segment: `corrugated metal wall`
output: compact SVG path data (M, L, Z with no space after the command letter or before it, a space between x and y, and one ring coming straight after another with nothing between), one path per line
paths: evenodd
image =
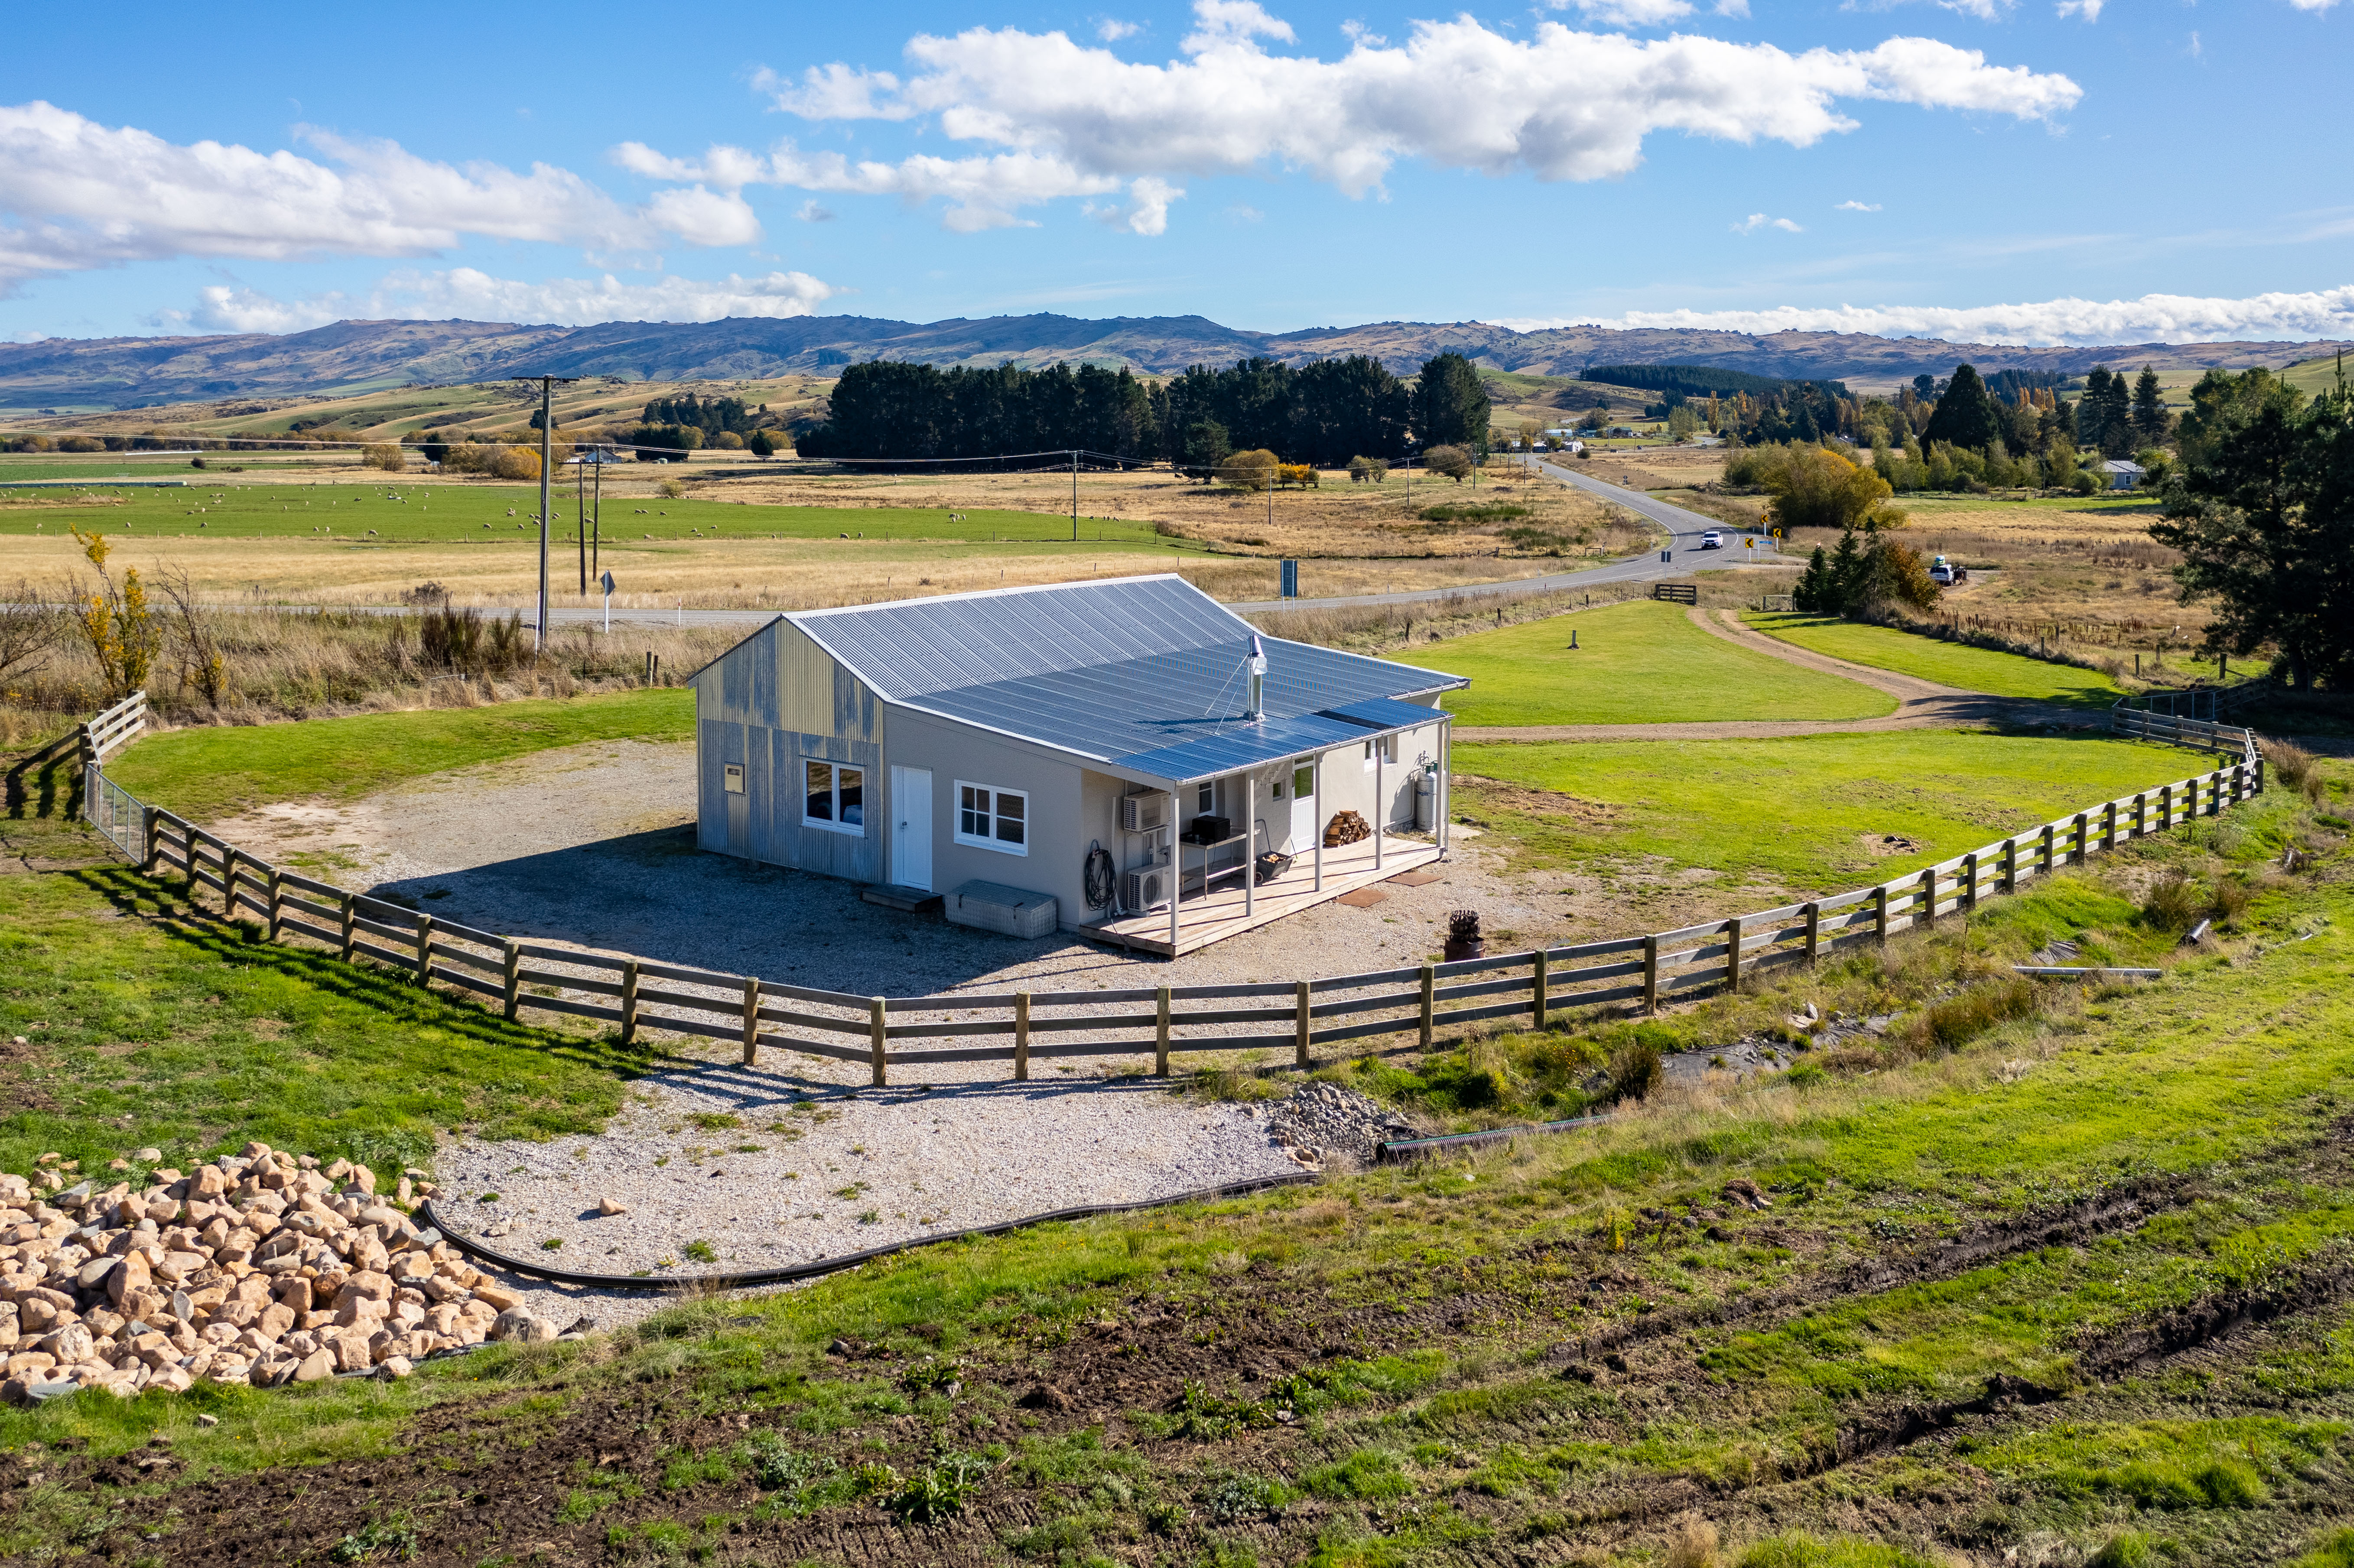
M698 744L698 844L706 850L864 881L881 880L884 863L881 705L864 685L789 623L779 620L759 630L695 677ZM802 758L815 758L863 768L867 820L863 836L803 826ZM745 793L733 797L725 790L725 767L733 762L746 768Z

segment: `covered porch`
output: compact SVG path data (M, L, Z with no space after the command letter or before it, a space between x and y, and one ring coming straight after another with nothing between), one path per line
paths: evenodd
M1391 828L1374 839L1322 850L1320 877L1313 856L1299 855L1282 874L1246 890L1240 876L1225 878L1168 907L1111 917L1081 928L1084 935L1140 952L1173 959L1438 861L1443 852L1434 833Z

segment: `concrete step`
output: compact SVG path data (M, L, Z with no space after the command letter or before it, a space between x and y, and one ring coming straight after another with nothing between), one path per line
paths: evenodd
M942 900L941 895L918 889L889 885L878 885L862 888L861 898L866 903L904 912L915 913L938 908Z

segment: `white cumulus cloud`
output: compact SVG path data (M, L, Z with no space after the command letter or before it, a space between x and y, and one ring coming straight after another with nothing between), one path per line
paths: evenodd
M2061 17L2079 16L2088 24L2097 22L2105 7L2105 0L2057 0L2056 12Z
M1104 18L1097 23L1096 30L1097 37L1105 43L1115 42L1141 31L1141 24L1113 18Z
M2150 294L2137 299L2097 302L2075 298L1977 307L1885 306L1707 311L1634 312L1606 320L1509 320L1495 323L1524 332L1584 323L1615 329L1693 329L1762 334L1787 331L1923 336L1952 341L2031 345L2354 339L2354 286L2311 292L2273 292L2235 299Z
M465 236L578 245L599 250L640 250L671 237L696 245L741 244L758 237L758 223L742 202L700 191L664 191L642 207L627 207L576 174L542 163L523 173L482 161L460 165L417 157L390 141L348 139L313 128L302 136L324 160L208 141L182 145L134 127L110 127L44 101L0 107L0 290L43 274L184 255L274 260L323 255L417 256L451 248Z
M1768 228L1792 233L1803 232L1802 227L1787 217L1774 218L1763 212L1749 214L1745 218L1730 226L1735 233L1753 233L1761 228Z
M574 325L616 321L705 322L731 317L784 317L808 314L841 291L801 271L777 271L759 276L702 280L666 276L648 284L624 283L611 275L528 281L499 278L468 267L442 270L394 272L366 294L327 291L286 302L251 289L217 285L203 289L194 311L164 313L165 323L207 332L281 333L309 329L340 319L452 318Z
M1882 205L1876 203L1866 203L1853 198L1840 203L1835 210L1873 213L1882 210Z
M1786 49L1682 35L1649 40L1542 22L1526 39L1509 37L1469 17L1414 23L1408 41L1394 47L1359 28L1338 59L1268 53L1263 39L1290 40L1290 26L1251 0L1198 0L1182 58L1160 64L1130 62L1061 33L976 27L951 37L919 35L907 45L907 77L837 63L809 69L796 83L763 77L778 108L814 121L928 119L951 140L1002 150L991 156L854 164L783 145L770 154L771 178L812 188L948 196L949 228L976 228L1019 221L1023 207L1065 196L1100 196L1136 178L1235 174L1275 164L1304 170L1355 197L1378 190L1392 165L1407 157L1498 175L1522 170L1550 181L1619 176L1639 165L1647 136L1672 131L1747 144L1765 139L1801 147L1857 127L1841 104L1873 100L2045 121L2073 108L2083 90L2066 76L1989 63L1984 53L1920 37L1892 37L1869 49ZM723 184L712 154L691 164L633 144L615 156L663 179ZM1684 0L1594 0L1618 14L1657 14Z
M1584 16L1608 25L1626 26L1654 26L1675 21L1692 13L1694 6L1686 0L1566 0Z

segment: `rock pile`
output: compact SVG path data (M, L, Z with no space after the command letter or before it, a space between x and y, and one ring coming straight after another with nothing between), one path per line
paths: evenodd
M407 1376L418 1360L493 1340L557 1339L555 1326L519 1309L517 1297L472 1267L436 1231L417 1229L405 1210L431 1186L411 1171L386 1195L368 1167L285 1153L257 1142L186 1174L169 1168L148 1171L143 1185L87 1179L68 1185L73 1165L44 1154L31 1177L0 1172L0 1399L22 1405L92 1386L126 1397L149 1388L183 1392L199 1379L267 1386L345 1375Z
M1320 1079L1302 1086L1286 1098L1251 1110L1266 1120L1270 1139L1306 1168L1318 1169L1338 1158L1362 1166L1373 1163L1379 1143L1386 1139L1416 1137L1416 1129L1373 1098Z

